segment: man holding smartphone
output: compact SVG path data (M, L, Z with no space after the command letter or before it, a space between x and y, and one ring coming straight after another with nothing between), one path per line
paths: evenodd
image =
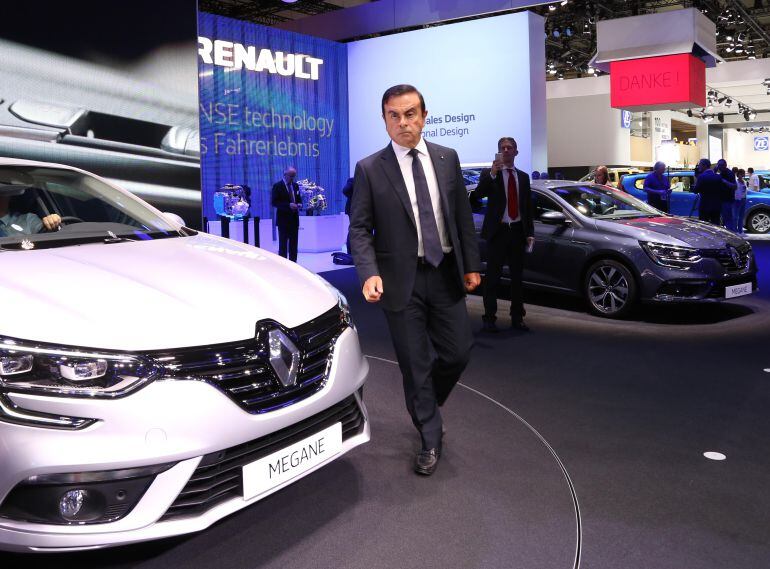
M491 168L483 170L475 194L477 198L488 197L488 205L480 236L487 241L487 271L485 276L483 330L496 333L497 291L502 272L503 265L508 264L511 284L511 299L510 312L512 330L529 331L528 326L524 323L523 290L522 280L525 251L530 253L535 245L531 193L529 176L514 167L514 160L518 153L516 141L510 137L503 137L498 142L498 150Z

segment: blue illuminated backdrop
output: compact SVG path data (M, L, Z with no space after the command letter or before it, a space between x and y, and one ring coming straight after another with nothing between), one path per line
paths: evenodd
M226 184L248 185L251 189L251 215L270 218L270 190L288 165L296 166L299 180L306 178L325 188L329 206L324 213L340 213L344 208L344 197L341 192L349 173L347 56L346 45L201 12L199 16L199 87L203 216L214 219L213 193Z

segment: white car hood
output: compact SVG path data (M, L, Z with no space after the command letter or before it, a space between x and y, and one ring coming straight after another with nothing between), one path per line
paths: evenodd
M334 307L338 299L316 276L296 264L262 250L233 241L201 233L196 236L117 244L92 244L37 250L0 252L0 336L84 347L135 351L205 345L254 338L256 322L269 317L288 327L295 327Z

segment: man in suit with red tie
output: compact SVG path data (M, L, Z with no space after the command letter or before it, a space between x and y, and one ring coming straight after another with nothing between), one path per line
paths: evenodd
M421 475L431 475L435 470L442 452L443 422L439 409L446 401L468 362L473 341L464 296L480 284L480 261L473 220L457 153L453 150L424 140L422 132L427 114L423 97L412 85L397 85L385 91L382 100L382 114L391 142L383 149L358 162L355 171L350 230L351 250L367 302L378 302L384 310L402 375L407 410L420 434L422 446L415 458L414 471Z
M498 154L490 169L482 171L475 194L477 198L489 197L481 235L487 241L487 269L485 278L483 330L496 333L497 293L503 265L507 264L510 272L511 290L510 312L512 329L523 331L530 330L524 322L523 292L522 279L525 252L535 246L530 181L528 174L515 168L514 161L518 153L516 141L510 137L503 137L498 142Z
M285 170L283 179L275 183L272 189L271 202L276 209L276 222L279 238L279 255L292 261L297 262L299 219L299 213L302 203L298 184L294 181L298 173L294 167L290 167Z

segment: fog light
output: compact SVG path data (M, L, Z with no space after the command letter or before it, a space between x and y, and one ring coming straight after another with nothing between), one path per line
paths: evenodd
M61 498L59 502L59 512L64 519L68 521L75 521L83 506L87 493L85 490L79 489L66 492Z

